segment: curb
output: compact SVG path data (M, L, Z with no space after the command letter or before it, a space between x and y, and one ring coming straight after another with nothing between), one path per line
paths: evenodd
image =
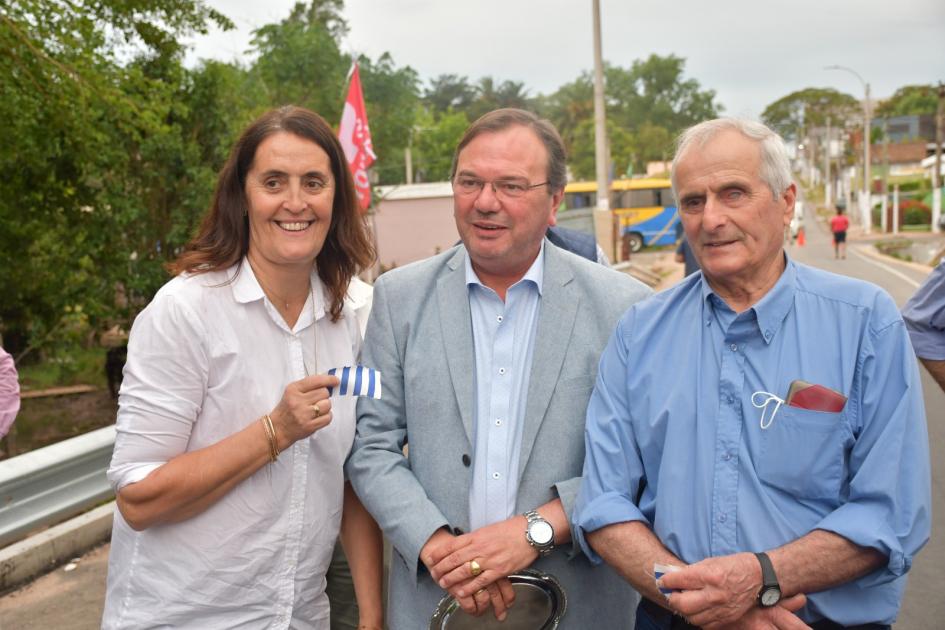
M95 509L0 550L0 593L6 592L43 574L62 562L81 555L86 551L98 545L110 536L115 505L113 501Z
M867 256L909 268L926 276L935 268L911 261L907 261L891 256L884 254L877 249L874 243L861 243L857 245L857 250Z

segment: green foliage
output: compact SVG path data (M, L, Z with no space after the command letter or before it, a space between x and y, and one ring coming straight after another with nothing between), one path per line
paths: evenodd
M862 109L860 103L854 97L830 88L807 88L789 94L768 105L762 114L762 120L774 129L784 138L796 140L802 137L806 129L826 126L828 119L836 126L840 126L846 121L859 115L862 122Z
M931 209L921 201L912 199L908 199L901 202L900 207L903 217L903 225L929 225L931 222Z
M937 89L932 85L912 85L900 88L888 99L882 102L876 109L874 113L874 117L890 117L929 114L936 114L938 103Z
M605 69L608 139L616 173L621 174L628 171L641 172L649 161L669 159L673 153L672 142L674 137L685 128L700 121L718 116L722 108L715 100L715 91L701 89L697 80L684 78L685 59L672 55L664 57L654 54L644 60L637 60L628 68L607 65ZM593 75L586 71L576 80L559 88L554 94L540 100L540 109L558 128L572 158L571 168L576 177L586 179L594 177L593 92Z
M37 349L46 356L90 343L94 333L117 323L125 326L168 278L163 265L173 259L192 235L211 198L216 178L240 129L267 108L291 102L315 109L331 122L339 120L350 60L337 45L346 31L341 0L319 0L295 6L286 20L258 29L252 42L258 57L251 67L208 61L191 70L182 66L183 38L214 25L230 28L230 21L198 0L62 2L55 0L27 0L14 5L0 4L0 108L7 130L0 151L0 165L8 175L0 183L0 247L8 264L0 265L0 328L6 347L17 355ZM374 62L362 57L362 77L378 154L399 155L407 144L419 96L415 71L395 66L388 54Z
M404 165L404 149L409 143L419 101L419 78L411 67L397 67L389 54L385 53L375 62L363 56L358 60L374 151L380 158L373 168L378 175L380 184L398 183L403 181Z
M449 109L436 117L428 110L420 109L417 116L412 145L413 161L416 181L443 181L449 179L453 154L457 145L469 123L465 114Z

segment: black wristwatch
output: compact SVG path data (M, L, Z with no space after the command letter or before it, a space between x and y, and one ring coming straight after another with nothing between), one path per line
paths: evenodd
M762 586L758 595L759 606L767 608L776 605L781 599L781 590L771 561L767 554L763 553L754 553L761 565L762 573Z

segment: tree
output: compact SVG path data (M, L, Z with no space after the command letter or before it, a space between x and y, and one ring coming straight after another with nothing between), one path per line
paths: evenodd
M860 115L862 120L860 103L854 97L830 88L806 88L791 93L768 105L762 114L762 120L785 138L792 140L799 140L807 130L817 127L825 127L829 118L835 126Z
M404 165L404 148L408 146L420 102L419 89L419 78L411 67L397 67L389 53L384 53L375 63L363 55L359 61L363 88L373 144L378 160L372 168L378 175L381 184L397 183L403 181Z
M605 64L606 94L606 112L610 147L617 174L630 170L640 172L648 161L666 159L672 152L672 138L686 127L708 118L716 118L723 107L715 102L714 90L703 90L696 79L684 79L685 60L679 57L652 55L646 59L634 61L629 69ZM558 128L573 159L572 170L576 176L587 178L593 175L593 78L591 72L584 72L578 79L561 87L553 95L539 100L539 108Z
M451 74L444 74L430 80L430 84L424 93L423 100L425 105L436 115L452 109L458 111L465 111L473 101L476 95L475 89L469 85L467 77Z
M0 285L5 297L0 303L0 330L14 353L49 343L78 312L91 319L107 317L113 310L114 280L129 258L121 246L122 227L133 224L140 200L128 194L136 191L131 163L149 150L146 139L163 130L172 101L169 89L155 74L173 75L182 55L181 37L194 32L205 32L210 21L224 28L232 25L223 16L195 1L175 0L135 3L107 0L91 3L64 3L51 0L23 0L14 5L0 4L0 111L7 125L0 163L7 175L0 184L0 245L8 262L0 267Z
M418 181L443 181L449 179L454 151L469 124L465 114L451 109L436 116L428 110L422 108L418 113L413 138L412 148L415 176Z
M522 82L505 81L497 86L493 77L481 77L475 88L475 98L466 108L467 117L471 123L488 112L501 108L513 108L528 109L530 105L526 90Z
M938 102L937 89L932 85L913 85L900 88L888 99L882 102L877 106L874 115L881 118L915 115L934 115L937 110Z
M340 52L338 38L346 28L339 14L341 3L337 0L317 0L308 5L297 3L288 17L279 23L266 25L255 31L250 45L259 55L250 72L254 82L253 89L261 91L267 104L274 106L291 104L308 108L320 114L328 121L339 121L343 104L345 80L351 60Z

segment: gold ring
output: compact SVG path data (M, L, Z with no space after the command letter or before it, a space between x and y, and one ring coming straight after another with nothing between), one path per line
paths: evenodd
M472 560L468 562L469 566L469 570L471 575L475 577L481 574L483 570L480 564L476 560Z
M321 415L321 411L318 403L317 402L312 405L312 407L314 411L314 417L317 418Z
M474 593L474 597L475 597L487 591L487 589L485 588L481 588Z

